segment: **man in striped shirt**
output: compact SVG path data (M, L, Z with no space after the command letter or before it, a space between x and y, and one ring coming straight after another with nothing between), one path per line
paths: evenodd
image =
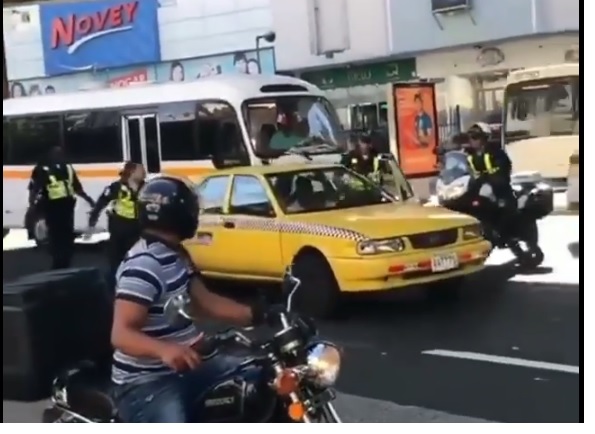
M182 240L195 236L198 223L198 199L191 187L181 180L173 177L159 177L148 182L139 193L139 219L144 235L128 253L117 273L116 298L111 342L115 348L112 377L115 384L114 395L122 419L126 422L147 422L180 423L188 421L191 414L187 404L195 401L219 377L235 366L236 361L228 358L217 357L202 363L195 347L200 344L200 333L192 322L181 318L173 325L164 315L164 307L168 299L188 291L195 307L208 316L241 326L262 322L267 318L261 306L249 307L210 292L203 284L199 271L193 267L180 244Z

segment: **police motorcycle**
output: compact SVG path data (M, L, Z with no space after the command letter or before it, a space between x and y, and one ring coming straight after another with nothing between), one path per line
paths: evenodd
M342 423L332 402L336 396L334 388L341 368L341 354L338 348L331 343L317 340L317 329L311 320L299 316L292 311L292 301L301 284L288 267L283 280L283 293L286 298L286 311L279 316L280 327L268 339L258 340L249 338L244 330L230 329L204 339L199 350L203 360L208 360L224 350L233 348L247 350L250 355L241 364L216 381L196 402L195 422L240 423ZM50 407L44 411L43 423L112 423L119 422L117 410L110 396L109 387L103 386L93 378L93 365L83 365L65 373L54 380ZM170 300L164 308L167 316L172 322L182 317L193 320L188 296L180 296Z
M539 245L539 235L537 221L549 215L553 210L553 189L541 181L539 174L523 174L513 178L512 187L515 195L517 207L512 215L505 215L501 218L503 212L491 185L474 176L465 152L457 150L445 152L442 162L442 169L437 179L436 190L439 204L449 209L470 215L478 219L483 225L485 238L489 240L494 247L511 249L521 267L530 269L538 267L544 261L544 254ZM500 223L506 221L506 230Z

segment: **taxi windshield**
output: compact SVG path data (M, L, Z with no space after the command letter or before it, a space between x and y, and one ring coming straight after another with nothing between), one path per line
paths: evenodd
M249 100L244 105L244 111L251 142L257 156L267 158L274 158L286 153L297 152L306 152L310 154L324 154L340 152L343 142L344 134L334 109L330 103L324 98L312 95L302 96L282 96Z
M439 174L439 179L446 185L450 184L460 178L471 174L472 172L468 161L467 154L461 151L448 151L443 157L443 163L442 168Z
M285 214L296 214L325 211L382 204L395 201L390 195L366 178L360 176L341 166L329 168L286 172L268 175L266 178L272 189L277 201Z

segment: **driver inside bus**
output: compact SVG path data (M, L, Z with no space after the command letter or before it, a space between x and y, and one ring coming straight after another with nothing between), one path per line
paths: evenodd
M300 119L298 113L288 108L280 108L277 118L277 130L273 135L269 143L270 149L280 151L289 149L301 142L305 137L300 132Z

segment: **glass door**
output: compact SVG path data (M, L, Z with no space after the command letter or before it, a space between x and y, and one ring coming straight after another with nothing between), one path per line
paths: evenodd
M161 155L160 138L157 115L153 114L144 114L140 115L128 115L124 116L124 122L127 150L127 158L131 161L138 163L143 164L149 174L159 173L161 169Z

